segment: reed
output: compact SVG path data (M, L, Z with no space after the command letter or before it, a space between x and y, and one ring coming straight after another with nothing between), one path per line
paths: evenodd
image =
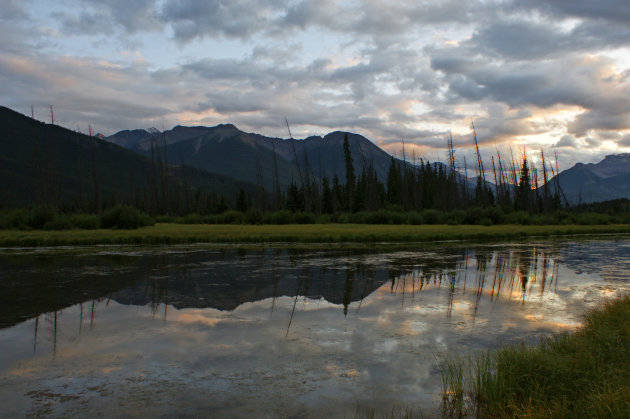
M541 340L537 346L513 345L465 359L452 357L442 362L442 397L446 415L468 415L492 417L630 417L630 296L607 303L603 308L590 311L585 315L583 327L572 333L565 333Z

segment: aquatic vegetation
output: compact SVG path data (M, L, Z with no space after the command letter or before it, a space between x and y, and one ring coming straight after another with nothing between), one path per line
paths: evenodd
M532 347L524 345L506 346L495 352L488 352L465 359L455 357L444 360L441 367L442 379L442 395L445 414L458 416L469 415L502 417L630 417L630 296L606 303L603 308L590 311L585 315L583 327L572 333L566 333L544 339L537 345Z

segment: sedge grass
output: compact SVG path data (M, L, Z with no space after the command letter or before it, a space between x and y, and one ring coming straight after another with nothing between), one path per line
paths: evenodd
M491 226L469 225L379 225L347 224L248 225L228 224L221 225L159 223L155 225L132 230L61 230L57 231L39 230L24 231L20 230L0 230L0 247L112 244L162 244L217 243L366 243L426 242L456 240L484 241L569 235L608 234L630 234L630 225L495 225Z
M613 417L625 418L630 417L630 297L608 302L602 309L590 311L586 314L583 327L573 333L566 333L545 339L535 346L516 345L503 347L497 351L462 360L456 357L448 359L442 364L442 393L445 415L457 416L506 417ZM466 404L467 397L471 402Z

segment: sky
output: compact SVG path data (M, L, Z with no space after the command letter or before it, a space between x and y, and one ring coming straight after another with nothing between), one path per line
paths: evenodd
M570 167L576 162L596 162L606 155L630 151L630 3L626 0L531 0L509 1L481 0L403 1L361 0L0 0L0 104L29 115L32 104L36 119L50 122L50 104L57 124L87 133L88 127L107 136L124 129L232 123L244 131L287 138L286 118L296 139L340 130L360 133L395 156L401 156L404 142L406 153L434 161L447 159L446 137L451 132L458 164L473 157L472 122L485 158L497 153L526 153L536 162L542 149L548 156L557 154L560 168Z

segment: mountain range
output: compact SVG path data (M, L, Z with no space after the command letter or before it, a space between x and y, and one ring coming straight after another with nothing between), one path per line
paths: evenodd
M163 166L167 184L175 186L183 183L185 187L233 197L241 189L251 196L263 186L268 191L272 190L276 173L279 185L283 189L292 182L298 183L336 176L345 183L344 137L347 135L356 173L370 165L384 184L393 157L366 138L354 133L335 131L322 137L314 136L299 140L267 137L259 134L243 132L230 123L212 127L198 126L176 126L170 130L145 129L123 130L109 136L89 136L54 125L43 123L4 107L0 107L0 176L3 186L0 190L0 201L11 206L27 205L34 202L60 202L84 200L98 192L102 199L131 194L140 195L156 188L156 159ZM595 202L630 197L630 154L608 155L598 163L579 163L550 180L550 184L558 182L569 204Z
M559 182L568 202L572 205L583 203L589 203L624 198L630 198L630 153L609 155L597 163L578 163L561 173L553 179L549 183Z
M373 166L379 179L385 181L392 156L361 135L337 131L323 137L313 136L302 140L274 138L264 136L259 134L243 132L230 123L213 127L196 126L192 127L177 126L170 130L159 133L155 129L143 130L125 130L105 138L105 140L129 149L148 158L159 149L165 150L168 162L172 164L186 164L212 172L229 176L242 181L263 185L271 191L277 171L278 183L283 188L293 182L299 184L303 180L337 176L341 182L345 182L345 163L343 151L344 136L347 135L351 153L353 157L355 170L360 173L363 168L369 165Z
M155 166L151 160L137 153L114 144L55 125L43 123L4 107L0 107L0 184L0 201L3 206L16 207L39 203L53 203L69 205L78 205L95 200L100 202L122 198L127 202L133 202L144 198L157 188ZM209 172L190 166L168 170L158 180L170 185L172 190L183 181L188 188L197 188L217 194L234 195L235 191L242 189L248 193L255 193L257 186L223 175Z

